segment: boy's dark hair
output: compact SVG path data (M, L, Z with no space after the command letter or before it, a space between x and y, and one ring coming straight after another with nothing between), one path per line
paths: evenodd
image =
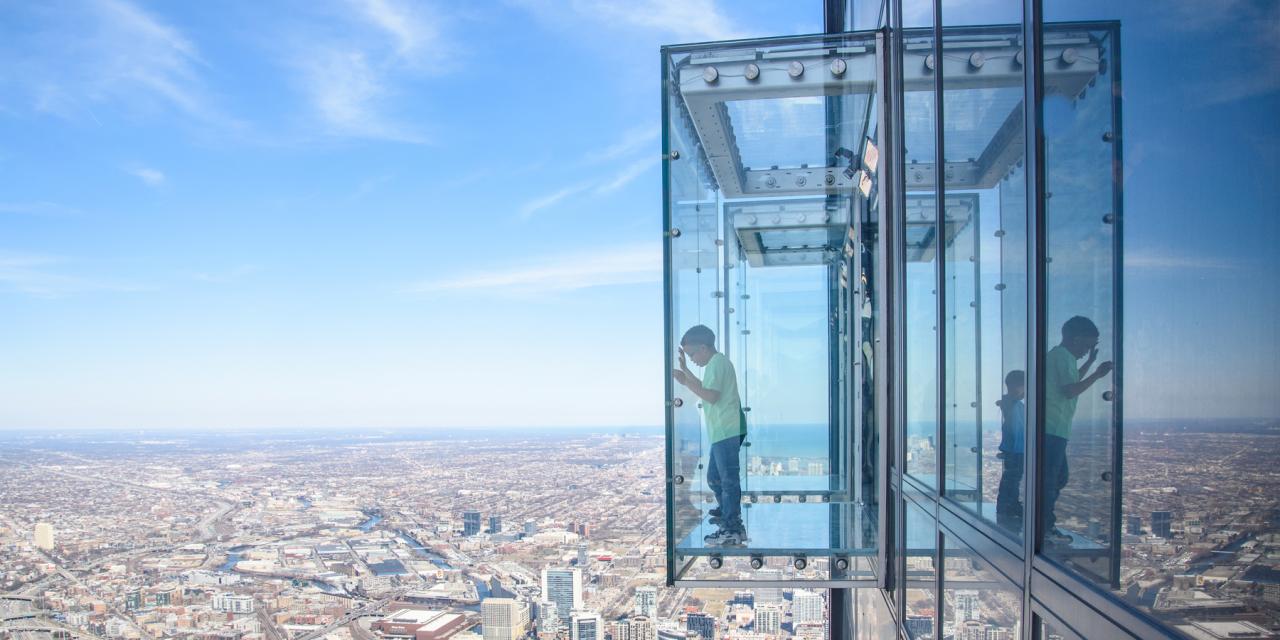
M1082 316L1074 316L1065 322L1062 328L1062 336L1064 340L1079 337L1098 337L1100 334L1098 327L1089 318Z
M1025 371L1021 370L1012 370L1005 376L1005 383L1007 387L1011 389L1015 387L1025 387Z
M687 330L681 340L681 344L694 345L702 345L714 349L715 347L715 334L711 329L704 325L697 325Z

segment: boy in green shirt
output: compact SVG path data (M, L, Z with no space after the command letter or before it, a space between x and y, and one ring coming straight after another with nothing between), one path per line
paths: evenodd
M745 528L741 519L740 448L746 433L745 415L742 410L734 366L727 357L716 350L714 332L702 324L689 329L681 340L678 370L672 372L675 380L686 387L701 400L705 427L711 447L707 478L718 506L710 512L712 522L719 524L720 530L704 538L707 543L718 545L742 544L746 539ZM686 356L703 369L703 376L700 380L687 366Z
M1089 373L1098 354L1099 329L1091 320L1082 316L1071 317L1063 326L1061 343L1050 350L1045 357L1044 439L1043 510L1043 526L1045 540L1060 545L1070 544L1071 537L1056 527L1055 507L1061 492L1068 482L1068 464L1066 449L1079 396L1112 370L1114 364L1109 361L1099 364L1096 371ZM1077 369L1076 362L1088 353L1088 359Z

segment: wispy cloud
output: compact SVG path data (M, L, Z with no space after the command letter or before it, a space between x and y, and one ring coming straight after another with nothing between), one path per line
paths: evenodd
M661 248L655 244L622 245L611 250L548 257L536 262L498 269L466 273L442 279L422 281L404 288L404 292L420 294L454 292L492 294L496 293L520 296L567 292L596 287L654 283L661 281Z
M658 163L657 157L650 157L638 160L625 167L609 179L595 188L594 192L598 195L610 193L627 185Z
M572 196L585 191L591 187L591 183L581 183L563 188L555 192L526 202L519 207L518 211L520 219L527 219L537 212L551 207Z
M1242 264L1228 260L1208 256L1189 254L1180 254L1149 250L1127 251L1123 259L1123 265L1126 270L1147 270L1154 271L1159 270L1196 271L1211 270L1216 271L1242 268Z
M27 32L6 45L7 54L0 53L0 61L12 69L17 92L27 95L31 109L69 119L98 120L94 110L108 104L136 111L167 109L198 120L204 125L239 126L213 103L201 72L207 66L195 44L177 28L127 0L94 0L65 7L31 9L44 28Z
M100 291L133 292L147 290L144 286L65 274L58 270L70 261L64 258L40 254L0 251L0 291L7 291L42 298L58 298L73 294Z
M590 163L604 162L632 155L641 151L652 151L654 155L659 153L657 141L661 131L658 126L635 128L624 133L621 139L606 148L587 154L586 161Z
M139 179L148 186L157 187L161 185L166 181L166 177L164 173L156 169L144 167L132 167L125 170Z
M79 214L80 210L53 202L45 201L33 201L31 202L0 202L0 214L47 216L61 216Z
M427 11L425 5L389 0L346 0L340 6L346 10L338 18L346 22L335 37L331 28L296 35L286 57L290 66L298 71L297 81L311 108L330 135L418 143L428 140L419 128L394 115L394 98L400 93L399 86L425 74L438 73L448 65L439 64L448 57L451 48L444 39L440 11Z
M585 19L608 28L657 32L685 41L704 41L734 39L749 35L732 22L713 0L568 0L514 0L519 4L543 17L558 21L570 18Z

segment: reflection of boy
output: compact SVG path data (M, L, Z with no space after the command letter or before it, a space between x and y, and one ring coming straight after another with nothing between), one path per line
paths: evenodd
M1068 464L1066 449L1079 395L1111 371L1113 366L1110 361L1101 363L1096 371L1089 373L1098 353L1099 330L1091 320L1082 316L1074 316L1062 326L1062 342L1047 353L1045 362L1044 451L1043 497L1045 502L1043 512L1043 527L1045 540L1061 545L1070 544L1071 537L1056 527L1055 507L1061 492L1068 482ZM1076 361L1088 353L1088 359L1077 369Z
M740 512L741 494L739 453L746 431L745 417L741 407L734 367L727 357L715 350L715 334L707 326L697 325L687 331L681 341L679 367L673 374L674 379L699 397L702 403L705 429L712 444L708 469L708 483L715 496L718 508L711 510L712 521L720 524L720 530L704 538L709 544L741 544L746 538ZM687 366L686 355L704 370L700 380Z
M1006 375L1005 382L1008 391L997 403L1002 412L1001 439L999 450L1003 465L997 499L997 523L1010 527L1021 526L1024 508L1018 497L1024 469L1025 441L1025 371L1013 370Z

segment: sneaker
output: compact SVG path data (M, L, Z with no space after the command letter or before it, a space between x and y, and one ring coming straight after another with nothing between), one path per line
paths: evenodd
M1047 541L1053 544L1061 546L1069 546L1073 540L1073 537L1055 526L1053 529L1046 533L1045 537Z
M704 542L711 543L715 539L717 539L725 534L726 530L722 528L718 528L715 532L705 535L703 539Z
M746 539L745 534L741 532L722 530L704 540L708 545L721 546L740 546L746 543Z
M717 507L709 510L708 515L712 518L718 519L722 517L722 513L721 508Z

